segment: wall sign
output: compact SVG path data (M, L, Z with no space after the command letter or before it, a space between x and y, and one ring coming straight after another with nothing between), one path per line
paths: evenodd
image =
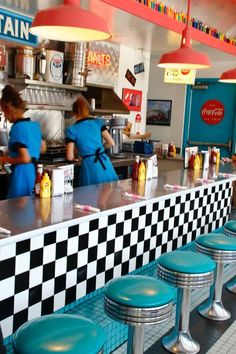
M134 66L134 73L137 74L144 72L144 63L143 62L135 65Z
M97 65L103 67L110 67L111 65L111 55L107 53L98 53L94 51L90 50L88 54L88 64L92 64Z
M129 89L124 88L123 91L122 99L124 103L130 111L141 111L142 92L142 91L135 90Z
M7 10L0 8L0 38L10 41L15 41L27 45L32 46L36 46L38 43L38 37L33 35L29 33L29 29L32 22L32 18L23 15Z
M207 124L211 125L215 125L220 123L223 120L224 116L224 106L220 101L216 100L209 100L205 102L201 108L201 112L200 112L202 120Z
M192 84L192 86L195 82L196 70L183 69L171 68L166 68L165 71L164 78L164 82L168 83L183 84Z
M125 76L128 81L134 86L135 86L136 80L136 78L135 77L129 69L127 69Z

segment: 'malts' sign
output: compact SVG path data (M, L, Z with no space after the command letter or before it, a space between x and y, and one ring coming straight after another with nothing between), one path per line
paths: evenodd
M33 46L37 45L38 41L37 36L32 35L29 31L30 26L32 22L32 18L23 15L7 10L0 8L0 38L5 39L3 40L13 41L21 43L25 45Z
M209 100L205 102L201 108L201 117L206 124L213 125L220 123L223 120L224 116L224 106L220 101L216 100Z

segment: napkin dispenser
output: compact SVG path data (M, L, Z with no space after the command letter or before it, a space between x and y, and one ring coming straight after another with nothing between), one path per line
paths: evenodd
M51 174L51 183L52 181L51 194L52 196L56 196L63 195L64 193L64 172L63 170L58 168L53 168Z

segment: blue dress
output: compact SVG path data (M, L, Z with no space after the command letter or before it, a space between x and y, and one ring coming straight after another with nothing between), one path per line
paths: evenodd
M105 152L103 145L102 136L101 134L106 128L102 119L89 117L77 121L66 130L66 143L74 142L78 150L79 154L83 159L80 171L80 178L79 185L84 186L106 182L116 181L118 178L116 173L111 163L109 158Z
M31 163L12 165L12 173L10 179L7 198L12 198L31 195L33 192L35 182L36 174L35 162L38 160L40 153L42 136L41 133L40 126L38 122L33 122L28 118L24 118L16 121L12 126L9 135L9 142L8 146L9 150L9 155L12 157L16 157L19 155L18 148L27 148L32 160Z

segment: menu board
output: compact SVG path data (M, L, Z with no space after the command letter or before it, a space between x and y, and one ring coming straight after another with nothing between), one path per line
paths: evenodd
M168 83L185 84L189 84L193 85L195 82L196 70L194 69L186 69L170 68L166 68L165 71L164 78L164 82Z

